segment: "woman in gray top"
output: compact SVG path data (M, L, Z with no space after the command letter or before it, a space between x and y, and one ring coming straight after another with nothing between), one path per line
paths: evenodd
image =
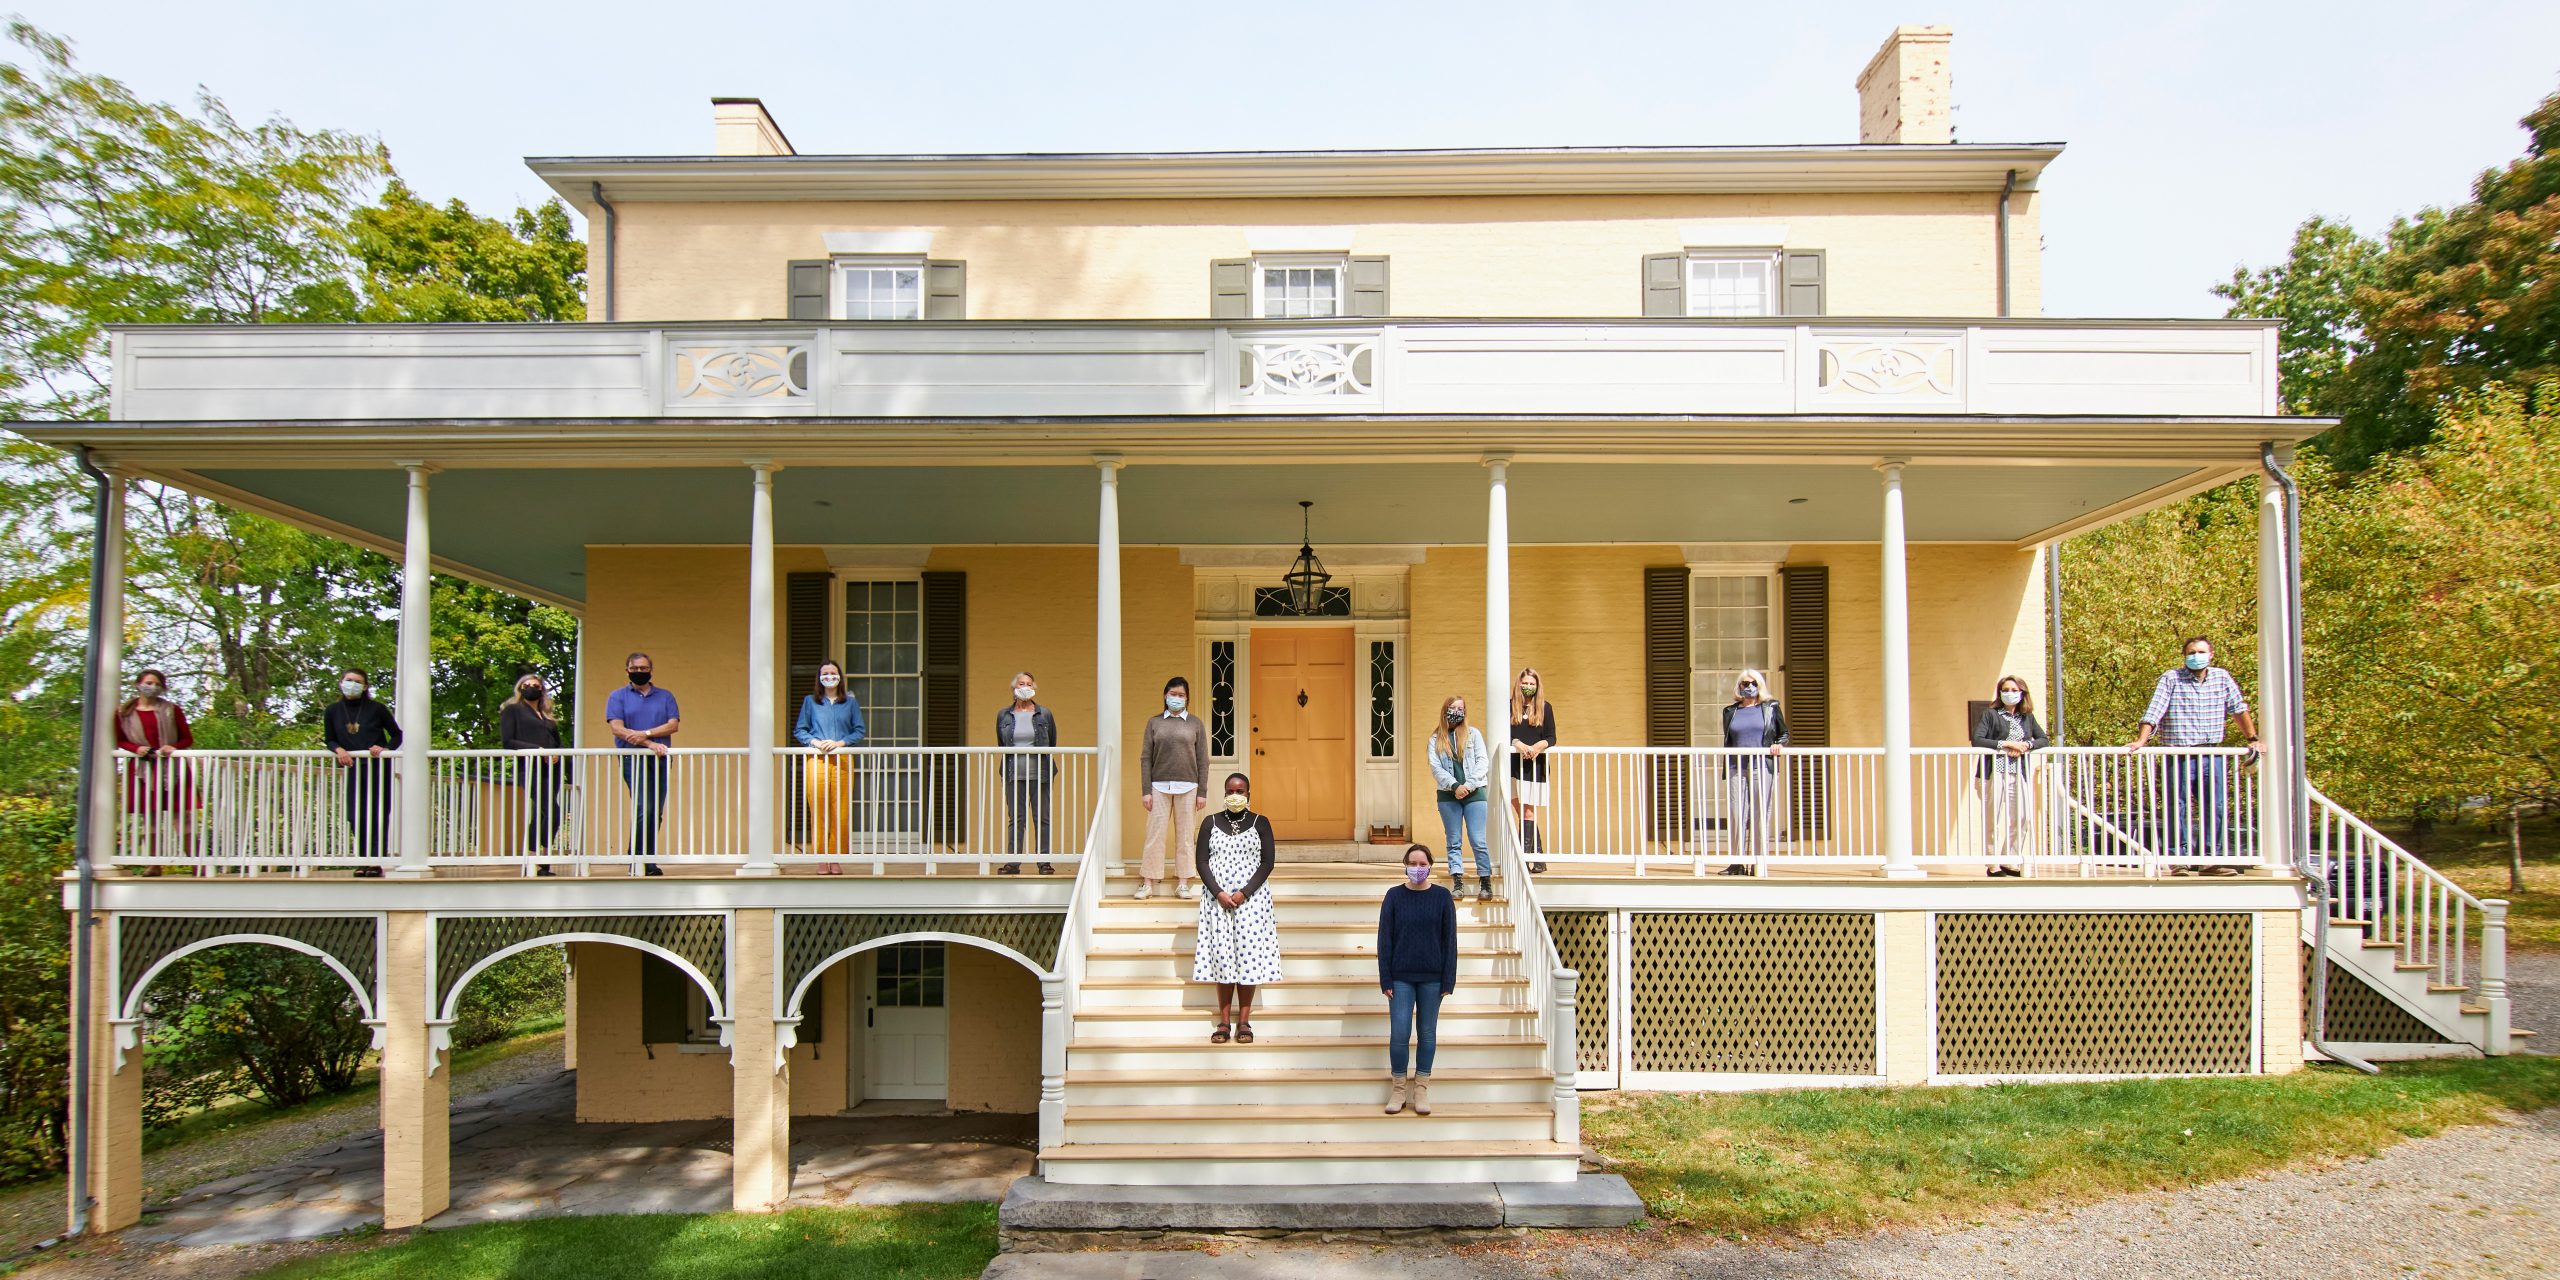
M1984 801L1987 876L1994 878L2021 876L2020 867L2010 860L2025 858L2029 849L2028 753L2046 747L2050 742L2033 714L2031 695L2022 679L2007 674L1998 681L1995 699L1973 726L1972 745L1995 753L1983 759L1981 777Z
M1050 782L1055 770L1054 760L1046 755L1018 754L1003 757L1003 787L1008 815L1008 850L1013 859L997 868L997 875L1018 875L1026 825L1036 818L1038 837L1038 874L1055 874L1050 858ZM1000 747L1047 748L1057 745L1057 730L1053 714L1036 700L1037 685L1031 672L1017 672L1012 681L1012 702L996 717L996 742Z
M1141 742L1141 806L1147 811L1140 884L1135 897L1149 899L1165 873L1166 846L1169 838L1180 839L1195 829L1194 817L1210 759L1205 722L1187 712L1189 686L1185 677L1168 679L1163 692L1164 711L1146 720ZM1189 881L1183 870L1188 864L1177 860L1175 896L1189 897Z
M1726 756L1726 815L1730 852L1739 859L1768 854L1774 844L1773 831L1777 815L1778 759L1789 739L1785 717L1778 703L1766 697L1766 677L1755 669L1746 669L1736 677L1736 699L1721 713L1724 744L1728 750L1763 752L1760 757ZM1751 869L1746 862L1737 861L1724 868L1724 875L1748 875Z

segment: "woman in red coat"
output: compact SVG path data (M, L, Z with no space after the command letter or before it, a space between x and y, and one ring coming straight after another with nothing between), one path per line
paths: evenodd
M183 763L174 758L177 752L192 747L192 735L181 707L165 698L167 679L159 669L144 669L136 679L135 696L119 706L115 718L117 748L136 757L126 773L126 812L147 834L140 837L132 851L148 856L175 856L185 853L188 822L174 815L199 805Z

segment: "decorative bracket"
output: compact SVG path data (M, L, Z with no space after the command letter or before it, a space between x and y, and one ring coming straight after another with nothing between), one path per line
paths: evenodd
M140 1047L142 1023L140 1019L110 1019L109 1024L113 1034L113 1073L120 1073L125 1067L128 1054Z
M789 1053L797 1046L797 1028L802 1019L798 1017L776 1017L774 1021L776 1051L774 1070L779 1073L787 1067Z
M436 1019L425 1022L428 1039L428 1076L434 1076L452 1049L451 1030L457 1020L447 1019Z

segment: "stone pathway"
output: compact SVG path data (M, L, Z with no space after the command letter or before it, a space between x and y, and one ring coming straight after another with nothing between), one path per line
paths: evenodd
M572 1073L554 1070L544 1077L460 1100L452 1108L451 1208L430 1226L555 1215L726 1211L731 1196L730 1125L726 1120L640 1124L577 1124ZM794 1204L840 1204L999 1199L1013 1179L1031 1170L1035 1123L1032 1117L897 1115L794 1120ZM312 1147L277 1165L190 1189L168 1203L149 1206L144 1223L124 1233L132 1243L197 1247L305 1239L380 1222L381 1134L375 1130Z
M1007 1255L990 1265L985 1280L1335 1280L1392 1276L1400 1280L1670 1280L1683 1276L1750 1280L1833 1276L1901 1280L1984 1276L2100 1280L2209 1276L2219 1280L2336 1275L2496 1276L2546 1273L2560 1261L2560 1111L2544 1111L2507 1125L2469 1128L2394 1146L2378 1156L2178 1192L2131 1196L1944 1233L1890 1232L1801 1247L1720 1243L1668 1247L1637 1234L1582 1237L1551 1236L1440 1251L1220 1243L1212 1251Z

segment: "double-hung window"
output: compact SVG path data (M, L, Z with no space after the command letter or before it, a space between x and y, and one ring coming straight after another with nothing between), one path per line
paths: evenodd
M1686 314L1695 317L1757 317L1778 315L1778 253L1765 250L1691 250L1686 259Z
M834 264L835 317L850 320L917 320L924 317L926 264L920 259L838 258Z
M1261 257L1254 260L1253 316L1266 319L1325 318L1344 315L1346 261L1340 257L1316 256Z

